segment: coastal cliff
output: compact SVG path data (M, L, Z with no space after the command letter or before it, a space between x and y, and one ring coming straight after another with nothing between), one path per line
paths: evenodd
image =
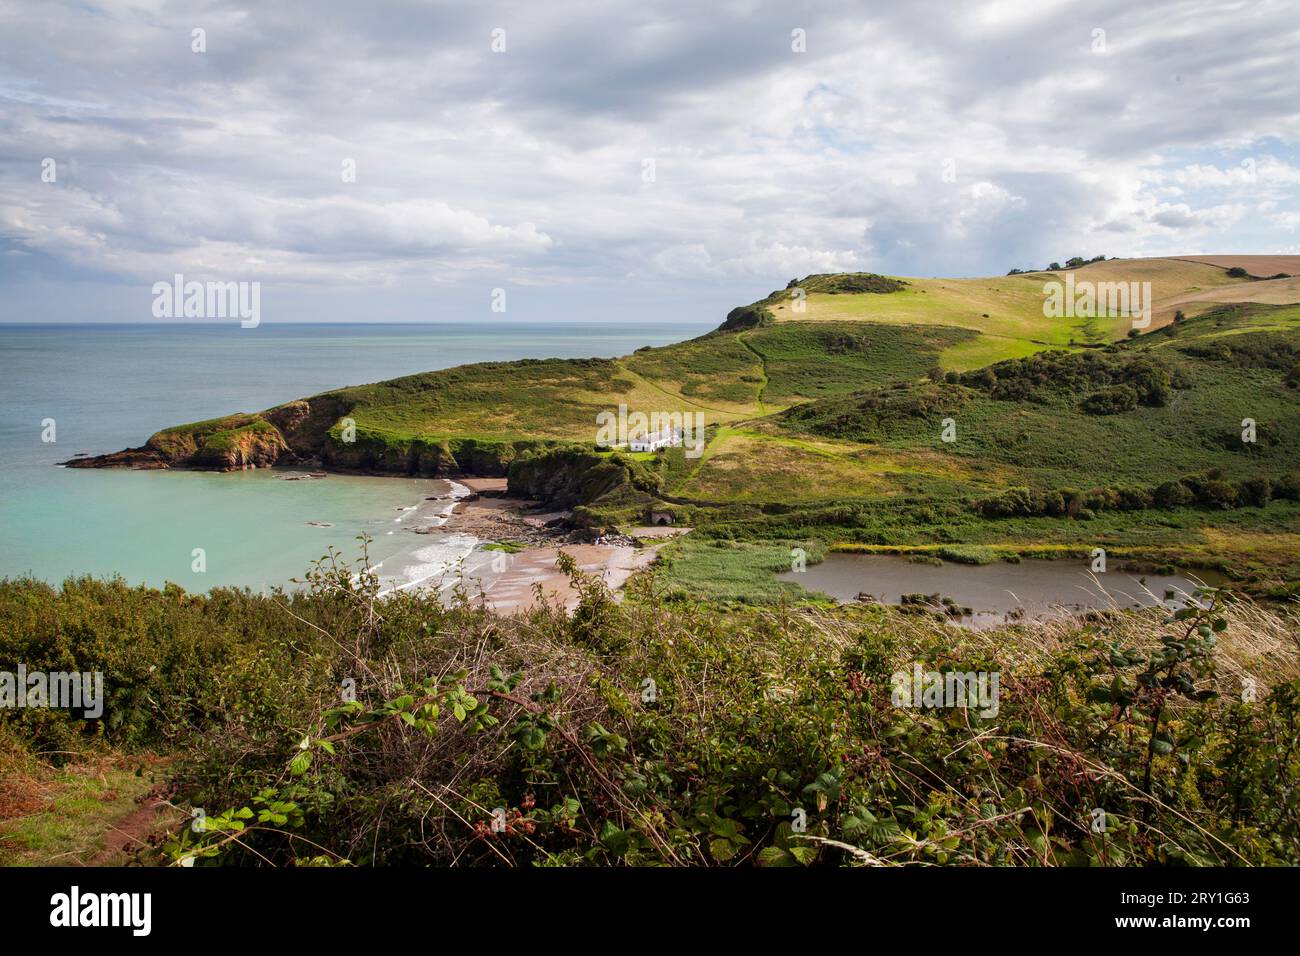
M353 405L334 393L287 403L259 413L243 413L161 430L150 437L143 446L102 455L79 457L62 463L68 467L156 469L181 468L226 472L279 465L306 465L347 472L435 477L455 477L467 475L504 477L511 463L525 453L544 450L558 443L545 440L488 441L471 438L418 439L359 429L347 417Z
M293 452L280 429L270 419L257 415L242 414L157 432L142 446L99 456L79 457L62 463L69 467L87 468L128 467L142 469L185 467L208 470L229 471L269 466L294 457Z

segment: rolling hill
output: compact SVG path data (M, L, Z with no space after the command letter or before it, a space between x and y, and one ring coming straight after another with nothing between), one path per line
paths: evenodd
M1290 489L1300 450L1300 278L1251 278L1295 269L1294 257L1228 256L1097 261L1075 269L979 279L931 279L854 274L808 276L730 313L718 330L695 339L614 359L543 359L464 366L327 392L270 409L165 429L135 449L69 464L94 466L237 468L304 461L335 469L423 475L509 474L514 490L579 503L578 519L601 525L634 522L651 508L671 508L705 534L756 539L818 538L830 544L888 548L975 542L1072 547L1101 540L1148 554L1198 554L1202 561L1258 563L1260 534L1271 534L1264 578L1275 585L1294 581L1300 560L1300 513ZM596 448L597 416L621 404L642 412L702 412L707 426L705 451L693 459L677 449L637 457ZM1150 324L1138 329L1129 315L1051 317L1044 308L1046 283L1150 283ZM1156 494L1171 479L1184 480L1183 493ZM1254 422L1254 441L1241 440L1244 421ZM953 441L941 437L945 420L953 423Z

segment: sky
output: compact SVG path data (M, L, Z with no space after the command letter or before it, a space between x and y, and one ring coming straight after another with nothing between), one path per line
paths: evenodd
M263 321L433 321L483 318L596 322L711 319L810 273L858 270L912 276L998 275L1072 257L1300 252L1300 0L1247 2L733 2L449 3L322 0L318 3L0 0L0 321L152 321L155 282L258 282Z

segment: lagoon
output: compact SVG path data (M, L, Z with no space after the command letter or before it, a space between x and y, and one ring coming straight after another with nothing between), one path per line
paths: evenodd
M1027 560L1015 564L999 561L981 566L947 562L938 565L914 562L902 556L831 553L820 563L808 566L804 572L781 572L777 577L844 602L855 601L863 593L882 603L900 605L904 595L925 594L951 598L957 606L971 608L974 613L954 619L965 625L978 628L994 626L1009 620L1058 618L1088 610L1165 606L1173 609L1185 605L1200 585L1219 586L1227 581L1222 574L1207 570L1162 575L1133 573L1114 569L1094 575L1087 559Z

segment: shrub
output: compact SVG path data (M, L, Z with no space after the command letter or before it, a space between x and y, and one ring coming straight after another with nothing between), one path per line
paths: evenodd
M984 547L963 545L942 546L938 552L940 557L945 560L970 565L983 565L992 563L997 559L997 555L992 549Z
M1201 482L1196 490L1197 499L1198 503L1211 507L1230 509L1238 503L1238 488L1230 482L1214 479Z
M1083 506L1095 512L1099 511L1116 510L1120 504L1120 495L1116 489L1108 488L1093 488L1083 494Z
M730 311L717 331L739 331L768 326L775 322L775 317L771 311L759 304L736 307Z
M1121 510L1142 510L1151 506L1155 496L1151 490L1135 487L1126 487L1117 490L1118 506Z
M1182 507L1192 503L1194 499L1193 492L1179 480L1171 480L1161 484L1153 491L1153 503L1156 507L1166 509Z
M1108 415L1131 410L1137 407L1138 401L1138 395L1134 388L1128 385L1119 385L1106 388L1087 396L1081 404L1082 409L1090 414L1101 415Z
M1272 486L1270 480L1264 477L1247 478L1238 483L1238 497L1241 504L1259 507L1266 505L1272 496Z
M827 613L735 607L726 612L683 596L669 602L652 575L614 603L599 581L574 578L580 604L572 616L546 605L510 618L486 613L463 596L449 604L407 591L377 602L377 582L359 566L335 563L314 570L304 593L269 597L230 591L208 597L75 582L60 591L29 581L0 584L0 653L6 661L42 653L65 669L90 669L111 655L118 696L109 706L142 714L139 741L177 744L169 771L177 805L209 808L201 833L182 822L163 848L171 863L261 866L319 863L513 866L638 865L1037 865L1235 865L1300 863L1300 823L1291 800L1300 779L1300 751L1291 745L1300 716L1300 687L1291 661L1279 660L1255 704L1236 700L1236 678L1215 675L1218 638L1260 626L1289 641L1295 622L1239 603L1169 615L1113 614L1104 629L1061 622L1027 641L1018 629L957 633L928 612L964 613L937 595L912 595L918 614L865 606ZM917 665L929 671L999 673L1002 691L995 717L974 708L932 715L892 704L893 675ZM1101 840L1079 821L1097 806L1125 808ZM6 730L31 731L27 716L0 712ZM789 828L794 808L806 810L808 840ZM356 695L340 700L340 680L354 678Z
M1300 473L1291 472L1273 481L1272 493L1275 498L1294 501L1300 500Z

